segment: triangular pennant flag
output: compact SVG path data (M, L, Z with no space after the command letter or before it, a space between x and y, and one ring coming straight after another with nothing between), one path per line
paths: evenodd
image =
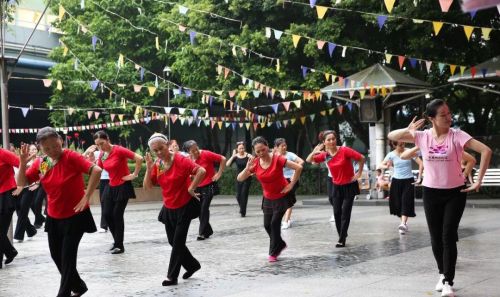
M53 80L51 79L42 79L44 86L45 87L50 87L52 83Z
M450 65L450 69L451 75L454 75L455 71L457 66L455 65Z
M485 27L481 28L482 36L483 39L487 41L488 40L490 40L490 34L492 30L492 28L483 28Z
M279 72L280 72L280 59L277 59L276 66L276 71ZM250 82L254 83L253 82L253 80L249 80L249 85L251 88L251 84Z
M465 66L460 66L460 73L462 77L466 68Z
M196 42L196 39L195 38L197 33L196 32L191 30L190 32L189 30L190 43L192 43L190 44L194 46Z
M351 110L352 112L353 106L352 102L348 102L347 105L347 106L350 112Z
M59 16L59 21L62 21L62 17L63 19L65 12L66 14L66 11L62 5L59 5L59 11L58 18Z
M339 105L337 108L340 115L341 113L342 115L343 111L344 106L342 105Z
M179 13L184 15L188 12L189 8L181 5L179 5Z
M178 108L179 114L181 115L185 113L186 108Z
M324 111L320 111L320 115L322 116L326 116L326 110L322 110Z
M406 58L404 57L406 56L398 56L398 62L401 70L403 68L404 62Z
M297 108L300 108L301 104L301 100L297 100L293 101L293 102Z
M391 13L393 9L395 2L395 0L384 0L385 5L388 12Z
M22 107L21 110L24 118L26 118L27 114L29 110L30 109L26 107Z
M391 54L387 54L386 52L385 57L386 63L389 64L391 63L392 56L394 55Z
M69 49L65 46L64 45L63 52L63 56L66 56L67 54Z
M154 96L155 92L156 92L157 88L153 86L148 86L147 89L148 87L148 91L150 96Z
M138 85L134 84L134 86L133 84L134 92L138 93L138 91L139 93L142 87L142 85Z
M282 99L285 99L286 97L286 90L280 90L279 92Z
M318 19L323 19L328 9L328 7L322 6L316 6L317 16L318 14Z
M301 37L301 36L293 34L292 35L293 46L296 48L297 48L299 41Z
M118 67L119 68L120 68L124 66L124 58L123 54L119 54L118 65L117 63Z
M305 66L301 66L302 71L302 75L305 80L307 74L308 68Z
M355 92L354 90L350 90L348 91L349 95L349 98L351 98L351 100Z
M380 31L383 27L388 17L389 16L384 15L381 15L377 16L377 21L379 28Z
M144 67L139 66L140 70L139 69L140 75L140 80L143 81L144 77L145 71Z
M252 124L249 123L245 123L245 126L248 131L250 129L250 125Z
M197 117L199 110L197 109L191 109L191 112L194 118L198 118Z
M265 30L265 36L268 38L272 37L271 36L271 29L270 27L266 27Z
M87 111L88 119L92 119L91 118L93 115L93 111Z
M233 130L236 130L236 124L237 126L236 122L232 122L231 125Z
M384 98L387 94L387 89L384 87L383 86L381 90L381 94Z
M96 112L98 111L94 112L94 115L95 119L99 119L98 118L100 114L100 112Z
M192 90L190 89L184 89L184 92L187 97L191 97L192 95Z
M306 117L305 116L301 116L303 117L300 117L300 121L302 124L303 125L304 125L306 121Z
M438 67L441 74L443 73L445 65L444 63L438 63Z
M273 30L274 32L274 36L276 40L279 40L281 37L283 33L283 31L280 31L275 29Z
M239 95L242 101L243 100L246 98L248 92L246 91L241 91L240 90Z
M229 76L230 70L231 69L225 68L224 68L224 79L227 79L228 74Z
M332 96L333 94L333 91L326 91L326 95L329 100Z
M463 26L464 32L466 36L468 41L470 41L470 38L472 33L474 29L474 27L470 26Z
M328 43L328 50L330 57L332 57L334 49L335 49L336 45L336 44L329 42Z
M448 12L451 5L452 5L453 1L454 0L439 0L439 2L442 12Z
M366 92L366 90L364 89L360 90L359 91L361 100L362 99L364 99Z
M90 86L93 91L95 91L96 90L99 84L99 80L95 80L93 81L88 82L90 83Z
M288 100L287 102L283 102L284 107L287 112L289 109L290 103Z
M310 4L310 7L313 8L314 8L315 4L316 4L316 0L309 0Z
M425 61L426 68L428 73L430 73L432 62L433 61Z
M409 59L410 63L410 64L412 68L416 68L417 60L418 59L412 58Z
M254 90L252 91L254 98L258 98L260 95L260 91L258 90Z
M178 27L179 31L182 32L186 32L184 31L188 28L179 24Z
M315 118L315 114L311 114L309 117L311 122L313 122Z
M59 80L58 79L56 89L58 90L62 90L63 88L62 82Z
M164 107L165 112L168 116L170 114L172 107Z
M240 78L242 79L242 83L243 85L246 84L247 78L243 76Z
M275 114L276 113L277 115L278 111L279 103L275 104L272 104L271 106Z
M327 82L329 82L331 74L327 73L324 73L325 78Z
M120 121L123 121L124 115L125 114L119 114L118 117Z
M171 118L173 125L175 123L178 118L178 115L174 114L171 114L170 116L170 120Z
M443 22L440 22L434 21L432 22L435 35L436 36L438 35L443 25Z
M155 81L154 85L157 89L159 87L158 78L158 76L155 76Z
M91 38L91 42L93 50L94 51L95 51L98 38L97 36L93 35Z
M477 10L473 10L469 12L471 17L471 20L473 20L477 12Z
M68 113L70 116L74 113L75 109L73 108L69 108L68 111Z
M114 119L116 115L117 114L110 114L111 121L114 121Z
M481 68L481 72L483 76L483 78L486 76L487 72L488 69L486 68Z
M321 50L324 46L326 42L321 40L317 40L317 48Z
M287 127L289 120L283 120L283 124L285 128Z
M155 46L157 50L160 50L159 39L159 38L157 35L155 38Z

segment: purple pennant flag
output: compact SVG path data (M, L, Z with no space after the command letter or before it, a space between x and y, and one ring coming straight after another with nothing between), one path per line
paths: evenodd
M25 107L21 108L22 113L24 117L25 119L29 110L29 108L23 108Z
M191 111L193 115L194 118L198 118L197 117L199 110L197 109L191 109Z
M481 72L483 76L483 78L486 76L488 68L487 70L487 68L483 68L482 67Z
M195 40L196 32L191 30L190 32L189 30L190 41L193 46L195 45Z
M348 101L347 106L350 111L352 111L352 109L353 107L351 102L349 102Z
M279 113L278 112L279 103L275 104L272 104L271 106L275 113Z
M140 80L143 81L145 72L145 69L142 67L140 67Z
M232 122L231 126L232 124L232 129L235 130L236 130L236 122Z
M310 0L310 7L313 8L314 8L315 4L316 4L316 0Z
M308 67L304 66L301 66L303 78L305 79L306 75L307 75Z
M477 12L477 10L473 10L471 11L470 12L471 20L474 19L475 16Z
M211 108L213 101L213 97L211 96L209 96L209 105Z
M99 80L92 80L94 81L90 81L90 86L93 91L95 91L97 88L99 84Z
M413 58L409 58L410 64L412 68L416 68L417 60L418 59Z
M191 97L192 95L192 91L189 89L184 89L185 94L187 97Z
M346 78L344 80L344 88L347 88L349 84L349 80L350 79Z
M95 51L96 47L96 45L98 38L97 36L93 35L91 41L92 39L92 43L93 51Z
M379 28L379 30L381 30L385 23L388 17L385 15L379 15L378 17L377 15L377 20Z
M334 49L336 48L336 44L329 42L328 43L328 49L330 57L332 57Z

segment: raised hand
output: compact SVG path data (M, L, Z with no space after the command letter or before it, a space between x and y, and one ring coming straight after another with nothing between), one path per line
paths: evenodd
M257 159L253 156L250 156L246 165L245 171L246 169L249 172L253 172L256 165L255 160Z
M152 158L150 153L148 153L150 152L146 153L145 158L146 165L148 170L151 170L154 164L153 158Z
M29 149L29 144L22 144L20 150L20 162L25 165L36 156L36 153L30 154Z
M414 134L414 132L421 128L425 123L425 119L421 119L417 120L416 121L417 117L414 117L410 124L409 124L407 128L410 133Z

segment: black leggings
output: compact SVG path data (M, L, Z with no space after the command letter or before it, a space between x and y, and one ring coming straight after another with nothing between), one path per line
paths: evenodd
M213 230L209 221L210 217L210 206L213 196L211 188L211 184L203 187L196 188L198 189L195 191L201 194L200 198L201 206L199 218L200 225L199 226L199 235L208 238L213 234Z
M33 202L31 206L31 209L35 216L34 226L41 226L45 221L47 219L43 216L42 211L43 203L45 199L46 202L46 194L44 190L40 184L38 188L35 192L36 192L34 196ZM45 210L44 213L47 214L47 210L45 206Z
M450 189L438 189L423 187L423 195L424 209L431 238L431 243L433 252L440 274L444 274L444 280L453 286L457 256L458 227L466 204L466 194L459 191L465 187L461 187Z
M32 225L28 216L30 208L32 204L35 193L35 191L31 191L26 187L16 199L16 212L18 217L16 226L14 234L14 239L19 240L24 240L25 231L28 237L32 237L37 233L36 228Z
M100 228L104 229L108 229L108 225L104 216L104 192L109 185L109 179L102 179L100 180L99 189L99 195L101 207L101 213Z
M264 227L266 231L270 238L269 255L276 256L281 252L286 245L285 241L281 238L281 221L287 209L277 208L272 209L268 208L264 208Z
M16 252L16 250L11 243L7 235L11 222L14 211L14 207L8 209L4 208L0 214L0 268L3 261L3 257L4 255L8 258L12 257ZM0 199L13 199L7 196L7 194L3 194L3 197L0 197Z
M241 216L246 216L246 212L247 206L248 201L249 189L251 185L251 178L249 178L245 180L246 181L236 183L236 197L238 204L240 208L240 212Z
M110 195L104 198L103 208L104 216L113 237L114 241L114 247L124 249L124 214L126 207L128 203L128 199L124 199L116 201Z
M333 185L332 190L332 196L336 228L339 236L338 242L345 243L346 239L348 236L348 228L349 228L352 209L353 203L355 196L359 194L359 185L357 181L344 185Z

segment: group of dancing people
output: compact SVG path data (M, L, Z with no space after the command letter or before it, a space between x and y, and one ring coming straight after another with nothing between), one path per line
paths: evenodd
M288 151L285 139L276 139L272 149L265 138L258 136L252 140L253 155L245 152L245 143L239 142L230 158L199 148L195 141L186 141L183 146L185 153L179 152L179 144L156 132L148 139L148 145L154 156L148 153L143 157L123 147L112 143L104 130L94 134L94 144L83 155L64 148L62 139L53 127L39 129L36 139L44 154L40 157L26 145L22 145L19 156L0 148L0 268L5 254L5 264L10 264L18 254L6 235L15 209L17 189L39 182L47 194L47 216L45 224L51 256L61 275L60 288L57 296L80 296L89 290L76 269L78 247L83 234L97 231L89 206L90 198L99 183L103 213L101 228L109 228L114 240L110 254L124 254L124 213L128 200L136 197L131 181L137 178L143 161L147 163L142 187L149 191L155 184L161 188L163 204L157 219L164 225L168 241L172 247L166 280L162 281L163 286L177 285L181 267L185 269L182 279L188 279L202 266L185 245L191 220L199 218L200 222L197 240L207 240L214 232L209 221L211 200L220 191L217 183L226 166L237 165L236 195L242 217L246 216L249 188L253 177L261 184L263 195L261 206L265 230L269 237L268 262L275 262L288 245L281 236L281 230L291 226L290 214L296 201L295 194L302 171L304 160ZM478 190L491 157L491 149L460 130L451 128L451 115L445 100L434 100L427 105L426 118L412 121L407 128L393 131L387 136L394 142L395 149L386 158L380 167L394 166L395 170L390 191L390 212L402 218L398 228L403 233L408 231L408 218L415 216L412 188L414 182L409 159L415 159L424 172L422 185L425 212L433 251L440 275L436 290L442 291L442 296L453 296L453 284L457 254L458 227L465 206L466 192ZM328 196L331 203L338 237L335 247L342 248L346 246L354 198L360 191L358 182L363 172L365 157L350 147L337 145L337 134L329 129L321 133L319 143L306 158L307 162L326 165L329 173ZM464 152L466 148L481 154L478 179L467 187L463 181L475 163L473 157ZM419 131L427 119L433 124L431 128ZM129 160L135 161L135 168L131 174L128 165ZM404 143L415 143L415 149L404 149ZM89 175L86 189L82 174ZM423 161L416 157L419 149ZM19 168L15 179L14 166ZM102 171L107 171L102 182Z

